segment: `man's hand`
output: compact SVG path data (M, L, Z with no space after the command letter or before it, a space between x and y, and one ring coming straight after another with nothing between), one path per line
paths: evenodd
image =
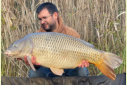
M81 64L80 63L78 67L83 67L81 68L85 67L89 67L89 65L88 61L83 60Z
M31 58L31 62L35 65L40 65L40 64L36 62L36 57L32 56ZM27 65L29 65L27 58L27 56L24 56L24 60Z

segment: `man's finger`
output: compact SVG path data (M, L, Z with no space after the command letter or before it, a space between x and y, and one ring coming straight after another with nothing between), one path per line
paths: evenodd
M31 60L34 65L36 63L36 59L33 55L31 59Z
M32 63L36 65L40 65L40 64L36 62L36 57L32 56Z
M82 63L77 66L83 68L85 67L88 67L89 66L89 62L84 60L81 62Z

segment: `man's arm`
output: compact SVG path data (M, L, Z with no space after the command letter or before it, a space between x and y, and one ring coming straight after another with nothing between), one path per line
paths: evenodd
M80 38L80 36L78 32L75 32L77 31L72 28L65 26L63 32L62 33L73 36L77 38Z

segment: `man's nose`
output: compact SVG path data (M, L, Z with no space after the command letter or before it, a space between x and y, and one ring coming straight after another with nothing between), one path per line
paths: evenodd
M41 20L41 24L44 24L46 22L43 20Z

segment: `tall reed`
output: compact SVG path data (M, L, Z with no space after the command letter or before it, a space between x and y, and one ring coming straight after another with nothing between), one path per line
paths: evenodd
M64 23L69 26L75 29L81 35L81 39L85 40L93 44L97 48L101 50L112 52L122 57L123 59L123 63L119 68L115 70L117 74L118 73L122 73L125 72L126 62L126 56L125 41L126 43L125 36L125 30L126 32L125 25L125 0L2 0L1 5L2 3L2 15L1 19L2 23L2 27L1 32L2 36L2 40L1 45L2 43L2 50L1 48L2 54L1 62L2 66L2 76L22 76L27 77L28 75L29 66L27 66L24 62L8 58L3 54L5 49L16 40L17 40L29 33L35 32L40 28L35 11L36 11L37 6L42 3L47 1L52 2L57 5L60 14L63 18ZM90 65L89 70L91 75L100 75L101 73L97 68L92 65Z

